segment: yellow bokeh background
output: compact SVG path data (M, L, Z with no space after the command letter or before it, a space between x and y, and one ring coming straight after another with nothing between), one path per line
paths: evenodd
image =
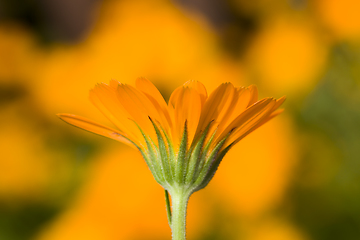
M226 26L219 27L212 24L210 15L202 14L205 2L193 8L181 1L106 0L96 5L89 29L79 41L67 42L54 40L50 43L43 43L39 33L19 20L0 20L0 147L0 239L71 240L170 239L171 232L167 222L163 189L154 180L140 154L133 149L67 125L55 117L57 113L74 113L112 126L89 101L88 92L98 82L108 82L112 79L132 84L139 75L150 79L167 99L175 88L190 79L201 81L210 92L223 82L230 82L238 86L258 85L260 97L288 95L284 113L248 136L228 153L208 187L196 193L190 198L187 229L189 239L301 240L325 239L332 226L343 226L335 221L340 214L327 215L321 212L316 217L323 225L309 221L317 204L304 197L312 194L322 201L322 196L341 196L340 192L327 192L327 187L338 186L337 177L348 159L357 159L356 153L342 149L342 141L356 145L360 139L338 135L334 128L346 133L351 128L327 120L346 113L357 114L360 110L352 105L359 102L357 96L359 64L355 56L337 61L336 55L340 48L356 55L360 39L360 5L356 0L276 1L253 1L231 0L222 2L237 19L250 19L255 22L250 30L242 29L237 21L229 19ZM332 94L338 105L326 98L326 84L333 76L339 76L330 88L340 90ZM338 72L330 72L344 61L351 67L350 83L340 79L347 71L340 67ZM327 106L350 110L329 115L315 115ZM246 40L232 39L237 47L226 47L226 32L235 31L234 35ZM355 188L345 193L350 202L357 200ZM350 210L339 208L350 216L357 213L356 205L349 204ZM353 239L350 230L347 239ZM212 6L214 12L222 10ZM354 91L350 97L349 88ZM355 220L351 226L358 226Z

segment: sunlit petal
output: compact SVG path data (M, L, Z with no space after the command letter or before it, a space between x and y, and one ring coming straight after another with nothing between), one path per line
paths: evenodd
M125 138L126 134L111 128L105 126L83 117L78 116L70 114L57 114L58 117L64 121L72 125L93 133L109 138L122 142L130 146L135 147L132 143L132 142L127 139L129 138Z

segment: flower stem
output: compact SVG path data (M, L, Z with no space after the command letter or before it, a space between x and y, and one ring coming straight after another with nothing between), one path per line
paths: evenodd
M173 192L171 196L172 198L172 217L171 221L172 237L173 240L185 240L186 238L186 219L187 203L189 198L189 194L181 191L176 191L178 192Z

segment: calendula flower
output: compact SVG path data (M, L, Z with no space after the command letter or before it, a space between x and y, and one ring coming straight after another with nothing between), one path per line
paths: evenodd
M169 223L173 233L173 239L185 239L185 228L186 206L190 195L206 186L214 175L221 161L230 148L247 135L283 111L278 109L285 99L266 98L259 100L256 86L235 88L231 83L223 83L208 96L206 89L199 81L189 81L175 90L167 103L154 85L145 78L138 78L135 87L112 80L109 85L102 83L95 86L90 92L90 101L118 128L115 129L105 126L85 118L70 114L57 114L61 119L68 123L88 131L122 142L139 150L157 182L165 188ZM168 191L172 198L172 212L170 207Z

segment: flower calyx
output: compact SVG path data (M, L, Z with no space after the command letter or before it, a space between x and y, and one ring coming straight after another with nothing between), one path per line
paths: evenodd
M209 123L205 130L195 137L191 144L188 141L188 132L187 121L185 121L182 137L178 149L174 147L168 135L164 129L150 118L157 136L157 143L143 133L146 144L144 147L138 147L143 156L156 181L171 193L181 191L189 196L194 192L203 188L207 185L214 175L221 161L225 155L232 146L232 144L224 148L223 147L227 139L231 132L219 142L214 143L215 132L209 137L209 129L212 122Z

